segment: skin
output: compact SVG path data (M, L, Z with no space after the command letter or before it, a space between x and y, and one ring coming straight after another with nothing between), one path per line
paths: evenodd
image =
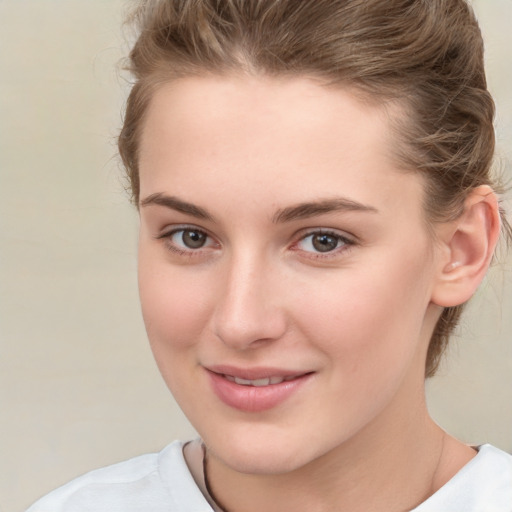
M480 249L456 223L440 226L435 243L422 210L423 181L418 174L399 172L390 153L393 142L386 111L360 102L348 91L323 87L318 81L306 78L282 79L240 76L183 78L161 87L151 100L140 143L141 215L139 255L139 284L144 320L157 364L170 390L208 447L211 484L215 494L228 510L238 512L304 510L409 510L430 496L475 455L474 450L447 436L429 417L424 400L424 366L429 339L443 306L461 300L462 273ZM242 368L274 367L313 375L284 403L263 412L241 411L224 404L213 392L206 368L223 363ZM185 454L197 482L202 486L198 446L189 445ZM208 235L202 248L187 247L182 228ZM320 233L328 233L335 248L319 253L312 241ZM480 206L484 225L491 210L480 195L474 203ZM298 215L297 204L310 204L307 215ZM480 263L486 268L488 255Z

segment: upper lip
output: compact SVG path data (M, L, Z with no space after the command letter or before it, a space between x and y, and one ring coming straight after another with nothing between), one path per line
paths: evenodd
M205 366L206 369L216 374L225 375L248 380L255 380L276 377L297 377L313 372L309 371L293 370L274 367L259 367L243 368L227 365L214 365L210 366Z

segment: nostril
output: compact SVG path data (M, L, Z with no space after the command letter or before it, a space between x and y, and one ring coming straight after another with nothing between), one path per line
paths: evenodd
M214 318L214 333L223 343L236 349L255 348L282 337L285 330L285 322L281 312L276 309L271 312L258 311L253 309L251 312L245 311L242 317L240 310L237 315L233 310L230 315L226 310Z

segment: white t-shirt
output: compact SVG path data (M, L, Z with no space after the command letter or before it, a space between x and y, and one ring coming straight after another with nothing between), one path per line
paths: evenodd
M27 512L212 512L212 509L196 484L188 468L183 455L183 442L175 441L159 453L140 456L121 463L93 471L72 481L49 494L30 507ZM490 445L483 445L476 456L465 466L444 486L426 501L411 512L512 512L512 456Z

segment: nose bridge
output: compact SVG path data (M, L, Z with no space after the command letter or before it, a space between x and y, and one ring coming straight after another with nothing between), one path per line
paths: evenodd
M214 330L216 335L226 344L238 349L244 349L251 346L256 342L268 341L279 338L285 330L285 323L284 312L280 305L280 298L276 292L275 279L276 269L265 255L246 249L232 255L226 269L222 282L214 317Z

